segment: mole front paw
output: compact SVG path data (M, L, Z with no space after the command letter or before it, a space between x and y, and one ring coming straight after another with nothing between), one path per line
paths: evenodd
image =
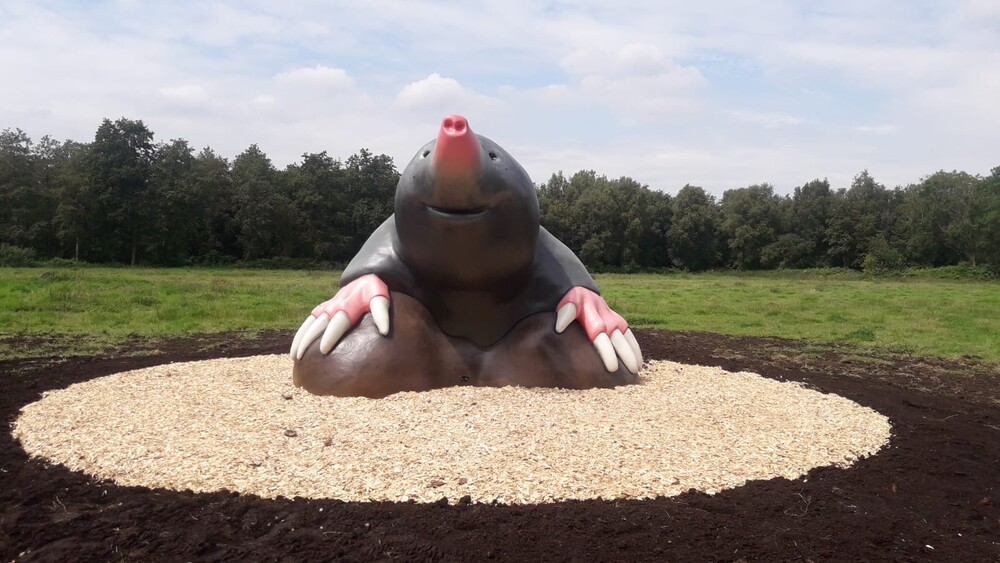
M638 373L643 360L639 345L623 317L611 309L599 294L580 286L570 289L557 306L556 332L561 333L574 321L578 321L595 347L608 372L614 372L619 368L618 357L632 373Z
M325 352L317 345L308 346L301 357L293 363L293 383L316 395L380 397L403 391L422 391L457 384L461 375L469 372L469 361L460 355L461 347L451 343L434 322L426 308L413 298L404 294L391 293L392 306L389 312L393 330L387 335L382 334L373 317L362 315L360 320L331 351Z
M352 281L340 289L333 298L315 307L299 328L292 342L290 353L293 359L300 360L314 340L322 335L319 350L324 354L328 354L350 328L357 324L365 314L370 312L381 336L387 335L390 329L389 312L389 290L385 283L376 275L370 274Z

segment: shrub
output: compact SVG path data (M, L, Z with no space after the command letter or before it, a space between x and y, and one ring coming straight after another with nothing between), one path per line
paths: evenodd
M884 236L880 235L871 240L868 251L862 262L862 268L866 273L875 275L899 271L905 267L905 263L902 254L888 243Z
M34 249L11 245L4 243L0 243L0 266L16 267L29 266L35 261L36 253Z

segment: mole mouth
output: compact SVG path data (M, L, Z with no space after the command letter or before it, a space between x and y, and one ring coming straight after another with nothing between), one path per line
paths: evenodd
M433 214L442 217L450 219L475 219L484 216L490 209L485 206L473 208L460 209L456 208L445 208L426 205L427 209Z

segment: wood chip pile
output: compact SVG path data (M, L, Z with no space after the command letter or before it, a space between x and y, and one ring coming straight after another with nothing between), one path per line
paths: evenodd
M637 499L680 494L692 488L710 493L742 485L750 479L797 478L818 465L850 466L858 458L874 454L889 441L890 425L886 417L846 399L748 373L732 373L715 368L656 361L645 365L639 384L607 390L578 390L458 387L421 393L402 393L378 400L313 396L291 385L291 362L285 354L173 364L110 375L46 394L40 401L24 407L13 433L29 453L118 484L197 491L231 490L271 498L276 496L426 502L470 496L473 501L523 504L578 499Z

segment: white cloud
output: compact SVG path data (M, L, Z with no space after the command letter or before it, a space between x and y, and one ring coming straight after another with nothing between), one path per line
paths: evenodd
M692 92L704 83L697 70L678 67L673 71L650 75L611 77L602 75L589 75L582 78L578 90L588 99L596 103L610 108L623 115L633 117L639 116L652 117L674 116L693 110L697 105Z
M540 101L547 103L562 104L570 103L573 98L573 92L571 88L564 84L551 84L538 89L533 92L534 96Z
M755 124L767 128L774 128L786 126L794 126L809 123L807 119L792 115L773 113L746 111L748 110L733 110L725 113L736 121L746 123Z
M276 100L273 96L265 94L260 94L262 95L255 96L252 101L253 104L260 107L270 107L275 106Z
M208 94L201 86L195 85L180 85L182 86L164 87L159 89L159 94L169 101L178 103L184 105L201 105L208 101Z
M969 23L974 25L993 26L1000 24L1000 4L992 0L968 0L959 10L959 15L963 19L963 23Z
M407 84L396 94L392 106L401 112L400 116L422 116L429 123L436 123L436 120L447 114L462 114L470 117L473 122L485 123L488 115L504 112L504 104L496 98L475 92L465 87L454 79L435 72L420 80Z
M880 124L878 125L862 125L854 127L854 130L864 133L868 133L882 135L895 133L898 129L897 125L887 124Z
M275 80L280 83L298 86L336 90L348 89L354 86L355 82L344 69L333 68L322 65L311 67L299 68L294 70L281 73L275 76Z
M456 79L444 77L437 73L433 73L423 79L407 84L396 96L396 102L397 106L408 109L419 109L435 107L451 103L457 103L467 96L467 91Z
M617 114L630 119L672 117L690 112L699 105L693 95L707 83L697 68L678 64L665 57L660 49L653 45L644 43L628 43L616 48L605 48L586 47L575 50L560 61L562 67L574 78L573 83L564 85L561 95L572 92L585 104L593 104L611 109ZM553 93L551 86L537 93L541 97L551 97Z
M644 76L675 72L680 68L664 55L658 47L645 43L628 43L613 49L588 46L575 50L561 60L562 67L568 72L574 75L636 76Z

